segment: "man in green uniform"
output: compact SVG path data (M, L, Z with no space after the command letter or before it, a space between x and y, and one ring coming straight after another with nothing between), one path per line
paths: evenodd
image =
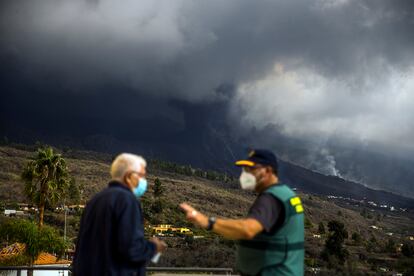
M279 182L278 173L278 163L274 154L267 150L252 150L247 159L237 161L236 165L242 167L242 172L240 176L240 182L242 189L255 190L258 195L245 219L232 219L209 217L201 213L186 203L179 205L186 213L187 219L198 226L215 232L226 238L237 240L237 269L244 275L304 275L304 210L300 198L286 185Z

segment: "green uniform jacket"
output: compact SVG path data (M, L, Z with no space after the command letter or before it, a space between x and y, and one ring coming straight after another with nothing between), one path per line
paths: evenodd
M304 275L304 210L300 198L287 186L283 184L275 184L263 192L271 194L277 198L283 203L285 211L285 220L282 226L276 233L268 234L263 232L257 235L251 240L242 240L238 241L237 260L236 266L243 274L252 275L258 275L259 273L263 275Z

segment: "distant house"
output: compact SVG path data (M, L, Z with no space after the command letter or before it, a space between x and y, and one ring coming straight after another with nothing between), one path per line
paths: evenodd
M70 205L66 206L66 207L69 212L69 213L73 213L79 211L79 210L83 210L85 207L85 205L77 204L79 205Z
M10 210L6 209L5 211L4 209L4 215L7 216L12 217L10 216L15 216L17 211L15 210Z
M25 245L21 243L15 243L11 245L4 248L0 251L0 259L2 259L17 256L17 255L22 253L25 249Z
M150 228L153 232L155 235L164 236L173 236L178 234L183 235L192 235L193 233L189 228L181 227L174 227L173 225L165 224L160 224Z
M4 210L4 215L7 216L12 217L23 216L27 215L23 212L25 211L13 210Z
M307 271L311 272L313 274L317 274L322 270L318 267L307 267Z
M42 252L34 262L34 268L39 269L43 267L69 267L72 261L62 259L58 261L57 257L50 253ZM15 243L11 245L4 248L0 251L0 260L2 260L15 257L23 253L25 249L25 245L21 243ZM34 275L37 276L68 276L69 274L68 270L35 270ZM8 271L1 275L9 276L16 275L16 271ZM22 270L20 275L27 275L27 270Z
M42 252L34 263L34 265L38 266L45 265L68 265L68 267L71 263L71 261L62 259L58 260L56 256L55 255L43 252Z
M29 204L25 203L18 203L19 208L20 210L29 211Z
M167 234L172 227L172 225L166 224L161 224L153 227L151 227L152 231L157 235L163 236Z
M85 207L85 205L79 204L77 205L68 205L67 208L72 209L84 209Z

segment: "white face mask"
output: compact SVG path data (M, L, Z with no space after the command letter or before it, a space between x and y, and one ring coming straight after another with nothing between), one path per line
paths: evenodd
M241 174L239 179L241 186L242 189L247 190L254 190L256 186L256 178L254 175L243 170Z

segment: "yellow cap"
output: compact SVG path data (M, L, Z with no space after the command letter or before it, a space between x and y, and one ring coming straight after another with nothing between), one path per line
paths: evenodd
M257 164L249 160L241 160L239 161L238 161L234 164L237 166L245 166L252 167L256 165Z

